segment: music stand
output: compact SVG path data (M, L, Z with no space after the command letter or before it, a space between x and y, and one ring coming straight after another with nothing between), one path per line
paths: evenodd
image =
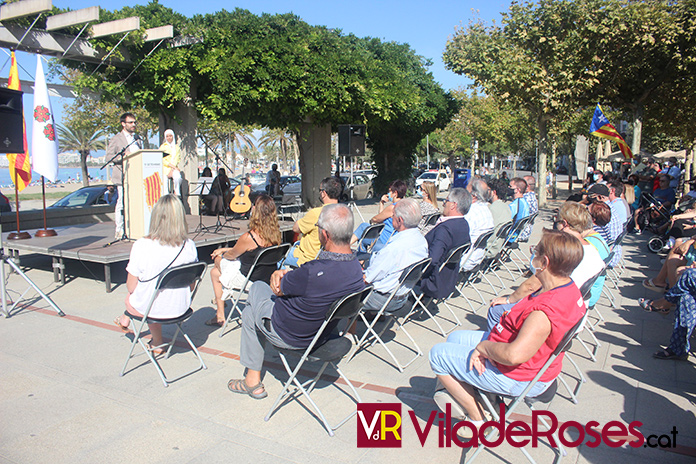
M202 177L196 182L190 182L189 185L195 187L189 192L189 196L199 196L199 204L203 197L210 194L213 178L211 177ZM206 226L203 225L202 216L202 212L199 207L199 223L193 233L205 232L209 232L212 227Z

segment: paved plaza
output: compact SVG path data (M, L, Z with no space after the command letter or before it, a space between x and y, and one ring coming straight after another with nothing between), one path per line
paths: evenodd
M66 285L54 284L50 258L24 254L20 262L27 274L67 315L61 318L31 290L9 319L0 318L0 463L209 463L213 462L302 463L348 462L352 463L463 462L470 454L455 446L439 448L437 429L434 425L422 447L407 412L413 409L422 429L435 406L432 397L435 381L427 360L427 350L443 339L431 321L409 323L407 327L426 353L400 374L379 346L358 354L350 363L342 363L343 372L355 383L364 402L402 403L402 448L357 448L357 419L353 418L330 438L306 402L288 402L265 423L264 418L287 376L277 355L268 349L264 382L270 397L259 401L227 391L227 380L242 377L243 369L239 362L240 329L235 327L220 338L218 329L203 325L214 313L212 288L207 274L193 304L194 314L184 327L200 350L208 369L193 373L164 388L153 366L134 362L125 376L119 376L133 334L124 335L111 321L125 309L125 264L113 271L114 292L105 294L100 266L69 260ZM636 299L657 296L642 287L641 280L658 272L661 257L646 251L647 236L629 235L624 246L627 266L619 289L616 309L603 297L598 306L607 321L598 325L596 335L600 342L594 363L576 342L570 352L589 380L579 392L579 404L572 404L563 388L548 407L562 421L641 422L643 435L669 435L676 426L677 448L580 447L569 449L564 463L684 463L696 461L696 367L693 355L688 362L655 360L650 355L669 340L674 317L643 312ZM332 423L355 407L341 385L322 381L313 395ZM185 347L176 347L172 357L161 362L165 372L173 377L195 365L195 356ZM527 462L520 451L504 444L479 456L478 462ZM453 304L466 330L484 327L486 307L473 314L462 297ZM540 236L542 227L550 227L551 210L560 203L552 202L540 212L531 243ZM7 276L11 297L17 299L27 286L17 274ZM544 445L528 451L539 462L551 462L555 454ZM386 335L398 356L405 357L401 332ZM562 375L575 387L578 378L567 361ZM359 206L366 219L376 212L375 204ZM488 301L495 295L486 284L477 284ZM509 289L523 280L516 272L514 281L502 274ZM530 418L528 409L519 408L519 419ZM476 297L470 288L465 294Z

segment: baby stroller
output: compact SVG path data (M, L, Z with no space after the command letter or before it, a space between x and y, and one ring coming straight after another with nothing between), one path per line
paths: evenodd
M651 252L658 253L663 250L670 243L675 241L670 237L678 237L680 234L673 234L674 223L671 222L667 224L664 221L656 227L651 227L649 224L647 227L655 231L657 235L648 241L648 247ZM690 197L684 197L672 214L681 214L689 209L693 208L696 202L696 198ZM660 227L666 225L666 227L662 233L659 232ZM652 201L650 207L656 205L656 201ZM648 196L655 200L650 194L645 194ZM669 220L671 216L666 218ZM641 220L639 216L639 221Z

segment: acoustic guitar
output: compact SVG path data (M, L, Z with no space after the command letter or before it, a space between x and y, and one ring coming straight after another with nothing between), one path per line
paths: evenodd
M244 171L246 163L244 163L241 177L242 181L239 185L235 187L230 205L230 210L237 214L245 214L249 212L252 206L249 196L251 189L245 182L245 175Z

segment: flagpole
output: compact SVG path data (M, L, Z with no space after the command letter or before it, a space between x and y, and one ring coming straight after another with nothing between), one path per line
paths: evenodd
M41 178L43 206L43 219L44 227L42 230L38 230L35 234L36 237L45 237L56 236L57 232L52 229L47 229L46 212L45 184L44 180L44 176L42 174Z
M15 176L14 183L15 189L16 211L16 219L17 233L10 233L7 238L10 240L19 240L28 239L32 236L27 232L20 232L19 208L18 189L17 185L18 181L18 174L15 168Z

